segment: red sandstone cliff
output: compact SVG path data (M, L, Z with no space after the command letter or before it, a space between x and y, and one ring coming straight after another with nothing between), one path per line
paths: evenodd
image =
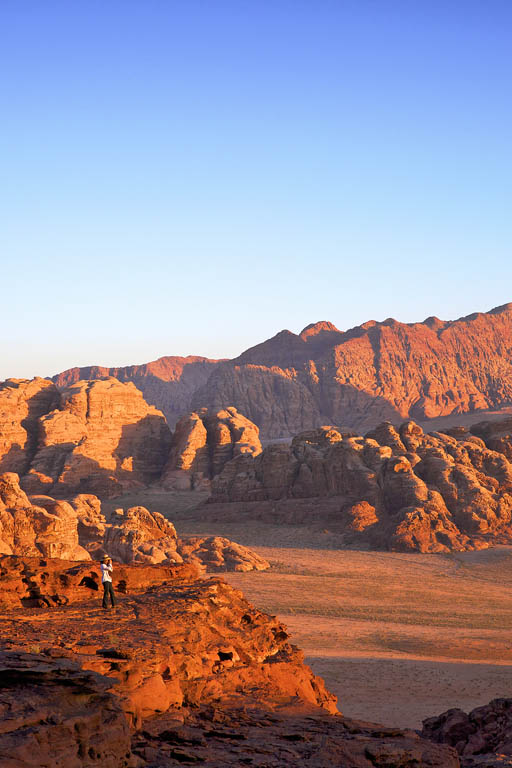
M203 358L163 358L147 365L116 369L71 369L53 378L59 386L84 377L98 378L113 374L122 380L131 380L143 391L147 400L162 410L172 427L181 413L205 407L220 409L233 406L257 425L264 439L287 436L328 423L365 430L388 418L393 424L409 417L419 420L482 409L499 408L512 404L512 303L484 313L476 313L455 321L442 321L434 317L418 323L406 324L390 319L380 322L371 321L343 333L327 322L312 324L297 335L286 330L229 361L214 361Z
M51 382L37 378L33 380L8 380L0 385L0 471L13 471L21 476L24 489L31 493L57 493L64 495L85 491L105 496L116 495L126 488L147 484L158 479L168 456L171 434L162 413L146 403L140 391L131 382L123 384L112 378L100 381L80 381L60 391Z

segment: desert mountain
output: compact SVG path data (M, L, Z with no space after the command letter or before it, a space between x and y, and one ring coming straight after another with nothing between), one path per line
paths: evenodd
M407 324L389 318L383 322L370 321L344 332L327 321L308 325L299 335L286 330L229 361L217 361L204 358L163 358L147 365L122 368L74 368L55 376L53 380L60 387L82 378L101 378L111 374L123 381L133 381L143 392L147 400L163 411L172 427L183 412L204 407L220 409L233 406L258 426L264 439L286 437L327 423L367 430L386 419L396 424L407 418L421 420L484 409L499 409L512 403L512 304L507 304L485 313L476 313L454 321L443 321L431 316L423 322Z
M173 427L177 421L190 407L192 397L196 390L205 384L209 376L221 361L195 356L182 357L166 356L149 363L124 367L108 367L95 366L71 368L53 377L54 383L60 388L66 387L80 380L94 380L112 377L122 382L133 382L142 392L146 401L154 405L164 413L170 426Z

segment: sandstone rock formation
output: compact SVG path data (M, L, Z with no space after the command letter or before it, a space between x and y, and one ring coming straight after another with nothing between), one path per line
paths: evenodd
M161 481L164 488L172 488L184 490L201 490L209 488L211 479L220 472L226 463L236 456L245 454L258 455L261 451L258 428L234 408L229 407L223 410L211 411L204 409L183 416L178 422L173 436L168 461L163 471Z
M77 516L70 504L47 497L36 497L30 500L20 488L17 475L13 473L4 473L0 478L0 552L5 554L30 555L72 559L77 560L90 560L90 555L79 543L77 524Z
M147 405L138 389L131 383L123 384L113 379L92 382L80 381L62 391L59 408L40 416L36 423L38 437L36 449L29 458L21 484L30 493L72 494L84 491L105 496L117 495L124 489L147 484L158 478L167 456L171 436L163 415L152 406Z
M512 761L512 699L495 699L487 705L476 708L468 714L459 709L450 709L437 717L429 718L423 722L422 736L434 742L454 746L460 755L462 768L478 767L487 768L510 765Z
M265 570L270 567L269 562L248 548L223 537L214 536L204 537L197 537L193 536L184 538L178 540L178 551L182 558L188 562L197 562L205 566L209 572L235 571L244 572L255 570Z
M487 408L499 408L512 404L512 303L483 314L478 313L456 321L444 322L431 317L422 323L404 324L391 319L378 323L372 321L343 333L329 323L322 322L306 327L299 336L285 331L216 368L204 386L194 394L193 404L214 407L233 405L258 425L264 438L286 436L327 423L367 429L384 419L397 423L405 418L425 419Z
M172 427L183 412L205 407L219 409L234 406L258 426L264 439L290 436L328 423L368 430L386 418L395 423L409 417L420 420L477 410L509 406L512 402L512 303L484 313L476 313L455 321L442 321L432 316L423 322L406 324L390 319L380 322L371 321L342 333L330 322L320 322L308 326L298 335L285 330L229 361L211 361L204 358L163 358L147 365L118 369L71 369L53 378L60 387L80 378L100 378L113 374L123 381L131 380L143 391L146 399L164 412Z
M45 608L74 604L93 600L100 606L102 593L99 563L68 561L56 558L51 558L0 555L0 609ZM204 567L195 561L183 564L115 564L113 575L114 588L118 595L138 593L170 581L174 584L189 582L198 579L204 572Z
M146 401L163 412L171 429L180 417L190 409L192 397L196 390L205 384L209 376L221 361L195 356L180 357L166 356L146 364L123 367L111 368L96 366L69 369L52 377L58 388L65 388L81 380L95 380L113 377L122 382L133 382L143 394Z
M36 378L32 380L9 379L0 383L0 472L15 472L21 475L27 471L36 449L38 437L38 418L59 406L60 398L58 390L52 383L45 379Z
M191 574L192 565L174 566L174 580L171 567L163 569L160 586L154 585L146 591L131 592L127 584L114 620L107 629L97 591L86 585L82 586L83 601L39 612L37 622L19 621L13 628L11 618L0 617L0 644L3 649L21 651L37 645L43 654L46 648L67 648L65 655L75 660L84 668L115 678L118 682L118 695L132 724L140 724L141 719L175 706L215 703L245 694L247 701L265 700L268 704L292 702L296 698L315 709L336 713L335 699L304 664L301 652L289 643L287 631L279 621L262 613L249 604L242 594L218 578L197 581L197 572ZM12 584L8 567L13 558L1 558L0 565L7 573L7 578L0 572L2 597ZM123 566L125 574L161 570L161 566L133 566ZM18 608L20 618L33 608ZM48 574L48 562L39 569ZM85 566L78 566L76 580Z
M39 751L48 761L40 764L90 768L94 765L169 767L197 763L213 768L246 765L307 765L318 768L328 765L350 768L384 766L458 768L459 762L454 748L422 740L414 733L347 720L336 714L335 699L303 663L302 653L290 643L286 629L275 617L266 616L247 602L241 593L218 579L198 580L187 571L193 566L174 566L173 576L161 566L123 566L127 572L161 572L162 583L144 591L126 589L115 615L101 611L91 585L82 584L84 599L47 611L24 606L0 615L0 669L7 684L1 688L0 702L7 711L0 734L0 753L7 768L34 766L35 732L42 741ZM15 592L18 582L9 576L11 566L24 567L37 577L48 570L46 561L39 566L8 557L0 559L0 600ZM132 730L131 751L126 744L127 726Z
M150 512L142 506L130 508L125 512L121 509L117 510L111 518L111 525L107 527L103 545L104 549L114 560L124 563L140 562L153 563L178 563L183 561L177 550L177 537L175 527L158 512Z
M0 478L0 553L21 556L39 555L67 560L99 560L107 552L116 563L176 564L187 560L213 572L231 570L239 571L262 570L269 567L269 563L247 548L221 537L194 537L178 539L174 525L158 512L152 512L141 506L115 510L108 520L102 513L100 500L92 494L79 494L69 502L42 495L28 497L20 488L17 474L5 472Z
M512 465L507 458L512 440L501 435L496 443L496 426L488 439L497 450L491 450L482 439L463 429L451 430L452 434L436 433L426 434L416 423L404 422L398 431L389 423L385 423L363 437L326 427L300 434L289 444L268 445L259 456L241 456L232 460L212 482L211 503L289 501L281 505L273 503L273 520L290 519L290 509L296 499L310 499L309 522L329 523L345 534L346 544L430 552L477 548L512 541ZM305 507L303 502L299 510L303 520Z

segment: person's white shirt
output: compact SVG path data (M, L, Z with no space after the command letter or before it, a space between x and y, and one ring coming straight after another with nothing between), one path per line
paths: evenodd
M107 563L101 563L102 583L108 582L112 582L111 574L113 570L112 562Z

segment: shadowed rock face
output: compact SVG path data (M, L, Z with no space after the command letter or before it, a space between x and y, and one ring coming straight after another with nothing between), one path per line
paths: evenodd
M211 411L204 409L185 415L178 421L172 440L168 461L162 473L161 482L164 488L174 488L184 490L203 490L209 488L211 479L220 472L226 463L236 456L245 454L258 455L261 451L258 428L234 408L230 407L223 410Z
M145 402L139 390L131 383L123 384L114 379L93 382L81 381L63 390L60 394L52 383L41 379L30 381L6 381L0 390L0 466L21 474L23 487L30 493L51 493L61 495L85 491L107 496L115 495L127 488L141 486L158 479L167 458L171 435L162 413Z
M408 417L421 420L482 409L499 408L512 404L512 303L484 313L477 313L455 321L444 321L431 317L420 323L404 324L391 319L380 322L370 321L343 333L326 321L307 326L299 335L286 330L229 361L212 361L205 358L163 358L147 365L116 369L95 368L71 369L53 377L59 387L81 378L102 378L111 374L125 381L133 381L144 393L147 400L162 410L172 427L183 412L205 407L217 410L233 406L258 426L264 439L285 437L329 423L368 430L386 418L396 423Z
M289 518L291 499L311 499L310 521L327 521L345 535L346 543L405 550L432 552L478 548L498 543L512 543L512 465L507 458L512 442L502 431L496 441L496 427L488 439L497 450L491 450L482 439L461 428L445 433L425 434L417 424L411 421L403 423L398 432L390 423L385 423L363 437L328 427L300 434L289 444L270 444L258 457L242 456L229 462L212 483L211 503L289 501L287 505L274 504L274 520ZM484 435L485 429L477 425L477 431Z
M191 566L124 566L127 586L115 614L100 610L97 595L50 610L11 607L0 619L0 673L3 682L0 700L6 711L0 735L0 755L6 768L34 767L35 732L43 741L38 753L47 761L36 764L90 768L96 764L129 768L144 765L162 768L197 763L213 768L221 766L266 765L360 768L382 766L458 768L459 762L454 748L422 740L415 733L350 721L336 715L335 699L304 664L301 652L289 643L286 628L275 618L263 614L247 602L241 593L218 579L199 580L190 573ZM55 561L42 562L0 558L0 597L4 602L20 586L19 569L55 581L66 574L68 594L92 589L77 582L86 564L55 569ZM132 732L131 750L127 743L128 727ZM145 580L150 589L140 588Z
M476 708L468 714L456 708L447 711L437 717L429 718L423 722L422 736L434 742L454 746L460 755L462 768L478 767L487 768L510 765L512 758L512 699L495 699L487 705Z
M123 382L133 382L143 394L146 401L163 412L171 429L180 417L190 409L192 396L197 389L205 384L209 376L221 361L195 356L180 357L166 356L146 364L123 367L114 367L110 368L95 366L68 369L52 378L58 388L64 388L81 380L95 380L113 377Z
M2 725L0 736L0 764L5 768L33 768L37 766L67 766L71 768L99 765L109 768L125 768L133 764L131 757L130 731L127 720L119 701L110 691L115 681L85 669L70 660L61 658L57 660L39 654L20 652L2 652L0 658Z

